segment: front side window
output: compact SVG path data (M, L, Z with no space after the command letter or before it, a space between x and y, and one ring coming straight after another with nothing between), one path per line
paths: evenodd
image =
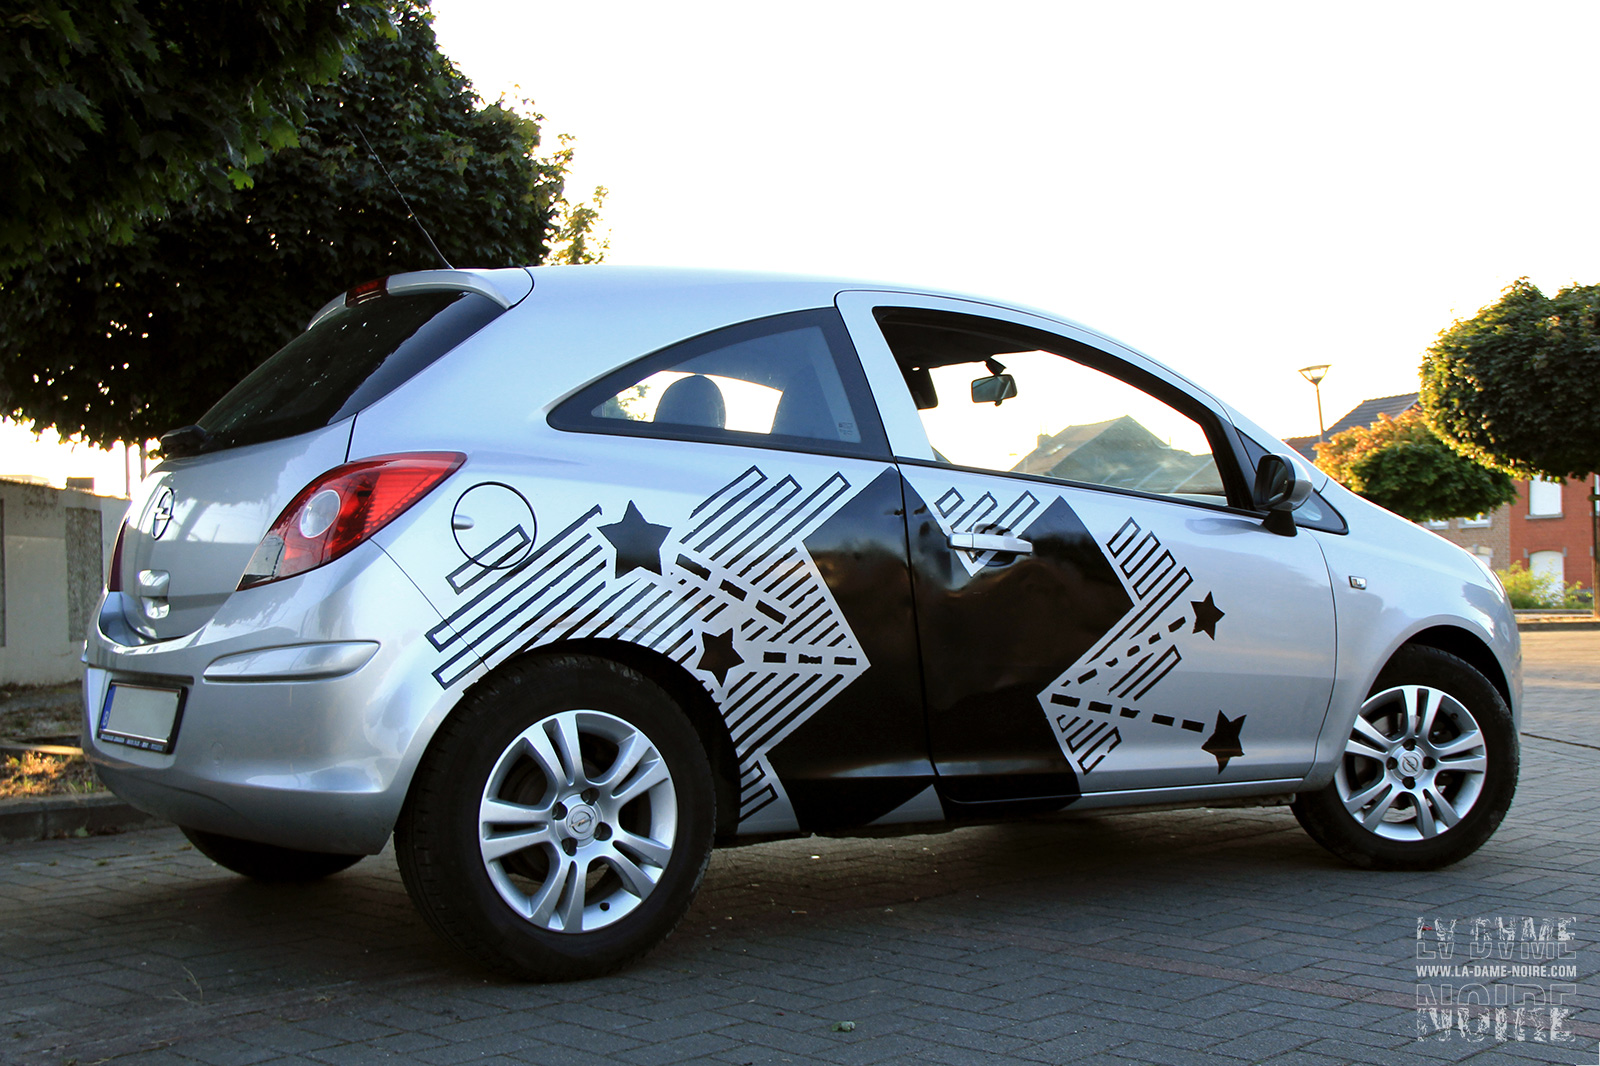
M882 456L888 450L852 348L834 310L823 309L776 316L719 330L664 349L594 383L563 403L551 414L551 424L562 429L784 447L847 454Z
M1206 430L1195 418L1149 392L1065 354L1066 342L1021 328L962 315L880 309L879 324L904 373L937 459L952 465L1049 478L1223 505L1229 500Z

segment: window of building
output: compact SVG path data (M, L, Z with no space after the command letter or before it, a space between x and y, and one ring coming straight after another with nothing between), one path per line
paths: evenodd
M1529 570L1535 577L1552 579L1565 587L1564 559L1564 553L1557 550L1533 551L1529 557Z
M1443 530L1451 528L1448 520L1427 520L1422 523L1426 528L1434 530Z
M1562 480L1537 479L1529 483L1529 517L1558 516L1562 514Z
M1462 518L1459 524L1461 528L1479 528L1492 526L1492 522L1490 514L1486 513L1481 513L1469 518Z

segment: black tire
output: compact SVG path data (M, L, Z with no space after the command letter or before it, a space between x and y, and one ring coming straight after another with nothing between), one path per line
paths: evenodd
M315 881L348 868L361 860L365 856L297 850L247 840L187 827L179 827L198 851L218 864L234 872L261 882L274 883L301 883Z
M438 933L481 964L514 977L536 980L577 980L609 973L643 955L669 935L687 911L707 867L715 828L715 789L704 745L693 726L666 692L639 672L608 660L578 654L529 658L504 668L470 692L440 727L417 771L395 832L396 854L405 885L419 911ZM562 737L576 737L580 758L562 759L573 744Z
M1431 869L1449 865L1473 853L1495 832L1511 805L1519 772L1518 737L1508 708L1498 689L1464 660L1433 647L1409 646L1401 649L1381 672L1358 716L1334 780L1318 791L1299 795L1291 808L1304 829L1328 850L1356 866L1379 869ZM1425 736L1415 735L1422 724L1430 725ZM1427 707L1437 708L1427 722Z

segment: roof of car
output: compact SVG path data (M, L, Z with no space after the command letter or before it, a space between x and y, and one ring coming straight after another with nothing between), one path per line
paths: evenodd
M790 292L811 291L825 303L831 302L834 294L845 289L882 289L899 292L913 292L973 299L971 295L917 286L840 276L701 268L595 264L578 266L560 265L529 267L537 289L540 285L558 284L566 291L586 290L598 293L623 289L631 291L735 288L752 291L769 290Z
M930 286L851 277L717 269L597 264L540 266L527 268L534 280L534 292L543 291L576 298L599 297L625 292L633 299L667 298L693 290L699 297L714 293L729 302L746 302L755 306L791 309L831 305L840 291L880 291L945 298L1017 310L1078 329L1132 350L1101 331L1056 312L1012 300Z

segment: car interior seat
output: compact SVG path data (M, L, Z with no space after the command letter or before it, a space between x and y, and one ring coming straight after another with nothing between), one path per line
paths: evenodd
M725 428L726 411L724 398L720 389L711 379L703 375L691 375L674 382L665 389L655 411L653 422L721 429Z

